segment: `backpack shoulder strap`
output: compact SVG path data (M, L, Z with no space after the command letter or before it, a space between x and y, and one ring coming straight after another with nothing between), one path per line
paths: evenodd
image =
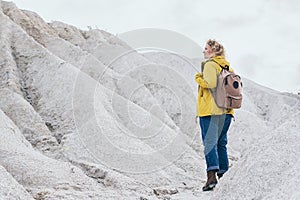
M204 68L205 64L211 61L214 61L210 59L206 60L201 63L201 72L205 71L204 70Z
M212 59L208 59L208 60L202 62L201 65L201 72L205 71L204 70L204 68L205 64L211 61L212 61L218 64L218 66L220 66L217 62Z

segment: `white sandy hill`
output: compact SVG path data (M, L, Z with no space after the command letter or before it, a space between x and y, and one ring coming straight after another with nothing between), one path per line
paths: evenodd
M221 179L214 192L202 193L201 188L205 181L205 165L199 133L199 126L194 121L197 86L194 82L194 73L188 62L184 62L180 57L164 53L138 53L118 38L106 32L99 30L84 31L60 22L46 23L35 13L18 9L13 3L1 2L0 18L0 66L0 178L0 199L201 199L300 199L298 187L300 178L299 160L300 98L295 95L279 93L244 79L245 91L245 99L242 109L238 110L229 134L229 153L231 165L229 172Z

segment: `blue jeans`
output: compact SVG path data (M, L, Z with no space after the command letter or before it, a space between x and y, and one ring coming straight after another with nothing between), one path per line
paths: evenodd
M227 146L226 148L227 142L227 132L230 126L232 116L228 114L221 115L216 115L201 117L199 118L202 135L202 139L204 147L204 150L207 168L207 172L214 170L219 174L225 173L228 169L228 163Z

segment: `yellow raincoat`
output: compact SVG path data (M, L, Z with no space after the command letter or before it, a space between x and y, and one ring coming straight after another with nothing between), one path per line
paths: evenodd
M199 86L198 89L198 96L196 110L196 115L201 117L214 115L229 114L234 115L234 110L232 109L227 109L219 108L216 104L210 90L216 88L217 84L217 78L220 73L222 69L217 63L218 63L222 66L228 65L229 67L229 71L233 72L233 70L230 66L230 65L223 56L217 56L209 60L203 63L202 63L204 67L202 72L198 73L195 75L195 79Z

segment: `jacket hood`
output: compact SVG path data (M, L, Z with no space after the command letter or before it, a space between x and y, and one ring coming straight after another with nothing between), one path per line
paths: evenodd
M215 56L217 57L213 57L212 60L213 60L219 64L219 65L223 66L223 67L227 65L230 66L230 63L226 60L224 56Z

